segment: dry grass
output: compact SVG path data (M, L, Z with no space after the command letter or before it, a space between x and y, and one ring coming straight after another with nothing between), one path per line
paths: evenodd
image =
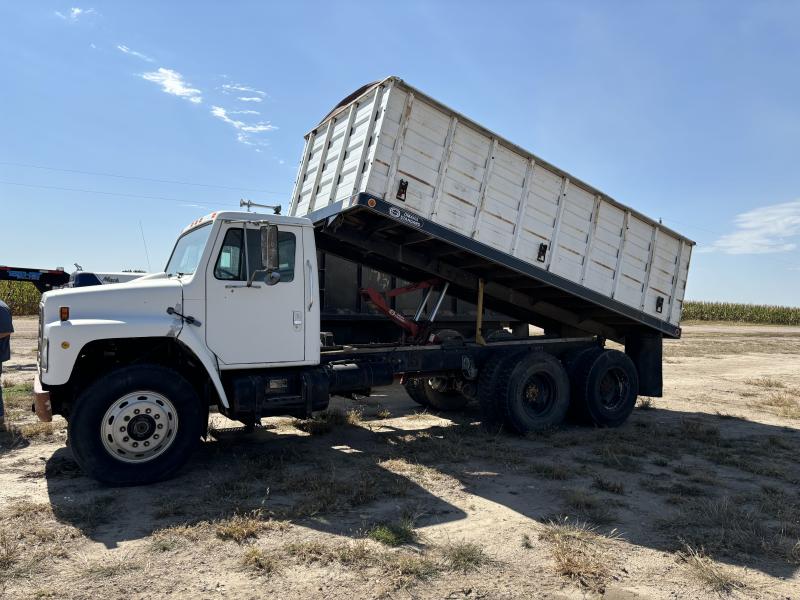
M225 540L232 540L239 544L247 540L252 539L257 537L259 533L268 527L266 523L262 518L261 511L256 510L245 514L236 514L231 517L216 522L215 529L216 536L220 539Z
M451 542L441 548L442 555L446 563L451 570L458 571L466 573L490 562L490 560L481 545L473 542L463 541Z
M2 581L3 577L17 562L21 558L22 550L21 546L18 540L12 538L11 534L4 528L0 530L0 581Z
M788 390L771 393L767 398L760 401L759 405L767 408L785 418L800 418L800 401L798 401L800 394L799 390Z
M440 569L436 562L426 556L404 552L400 553L384 553L380 558L380 566L395 587L405 588L414 583L431 579L439 573Z
M681 532L683 542L693 547L703 547L714 555L749 555L761 553L770 543L771 534L762 514L725 495L721 498L703 499L694 500L683 505L677 514L660 522L660 526L666 531Z
M279 572L281 568L281 561L279 557L269 553L262 549L255 546L250 546L244 552L241 558L241 562L242 566L261 575L271 575Z
M624 495L625 491L623 482L608 480L598 476L596 476L592 484L592 487L604 491L618 495Z
M176 498L167 496L156 499L153 515L156 519L164 519L177 516L182 516L186 514L186 508L189 500L182 498Z
M158 552L166 552L186 545L189 543L196 543L205 535L209 535L209 524L205 522L193 525L185 524L181 524L166 528L155 530L151 536L151 550Z
M539 539L549 544L552 557L554 561L556 573L592 590L600 591L611 573L609 567L609 558L604 551L606 539L585 523L573 522L565 519L560 521L547 523L540 534Z
M589 521L597 525L603 525L608 524L614 521L616 517L610 507L611 503L610 501L588 491L577 489L571 489L564 492L565 503L572 513L584 520Z
M409 517L405 517L395 523L387 523L379 524L370 529L367 535L371 539L382 544L393 547L416 542L418 537L413 525L413 521Z
M643 410L651 410L656 408L653 398L645 396L640 396L637 401L636 408Z
M784 382L775 378L771 378L764 375L763 377L746 379L744 382L749 385L770 389L777 388L781 389L786 387Z
M371 551L364 540L356 540L348 543L332 544L314 540L308 540L299 542L292 542L284 545L283 551L300 562L308 564L313 563L325 564L338 563L349 566L367 567L374 561L375 553Z
M109 554L97 560L88 560L84 559L81 567L81 571L84 577L88 579L100 580L111 578L117 578L122 575L143 569L145 565L138 556L128 553Z
M75 502L71 504L60 506L57 513L58 518L69 522L86 529L93 529L108 522L112 516L113 508L117 501L116 496L106 495L92 497L82 502Z
M336 408L331 408L316 415L309 419L295 419L292 424L298 429L311 435L318 435L330 432L336 427L345 425L356 426L362 422L362 411L359 409L353 409L346 411Z
M361 506L380 498L405 495L409 485L408 481L373 465L359 468L356 472L339 472L333 467L326 469L315 468L287 482L287 488L291 491L302 493L302 497L295 502L290 511L293 517L307 517L351 507Z
M566 466L555 462L549 463L534 461L530 461L525 465L524 469L529 472L546 479L555 480L564 480L569 479L572 475L572 470Z
M694 549L687 545L684 550L678 553L679 560L685 563L693 577L699 581L703 586L719 594L728 594L745 587L744 583L733 575L731 571L722 567L700 551Z

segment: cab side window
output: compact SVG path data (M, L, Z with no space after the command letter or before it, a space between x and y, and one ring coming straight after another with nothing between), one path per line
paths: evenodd
M244 281L248 279L247 267L243 244L243 230L239 228L232 228L227 231L214 268L214 277L220 280L227 280ZM278 253L279 271L281 275L280 283L292 282L294 278L296 247L296 236L292 233L279 231L278 240ZM261 261L261 245L260 230L251 227L247 232L247 245L250 270L263 269Z
M229 229L226 233L215 267L214 272L215 278L222 280L246 280L244 274L245 268L245 264L242 247L242 229Z

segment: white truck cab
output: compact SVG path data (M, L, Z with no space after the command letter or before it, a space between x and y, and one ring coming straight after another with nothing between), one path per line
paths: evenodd
M204 431L207 406L217 404L222 411L231 410L230 387L223 384L226 372L319 365L320 343L316 252L312 223L304 218L237 212L214 212L191 223L178 238L164 271L124 283L82 288L68 288L44 293L40 308L39 370L35 386L37 415L48 420L54 412L68 417L73 450L82 466L99 479L118 483L138 482L166 476L180 461L172 461L141 476L132 476L136 466L156 464L178 442L184 427L194 439ZM154 372L190 390L198 412L167 436L159 433L157 419L180 421L180 409L164 390L146 390ZM93 468L93 444L83 444L81 437L101 437L106 454L116 455L120 464L103 461ZM104 422L121 420L123 424L109 429L94 422L102 417ZM91 409L84 419L89 404L98 404L103 410ZM84 436L83 426L96 431L91 436ZM126 425L134 419L138 428L135 432ZM120 387L119 381L128 377L127 384ZM140 392L141 401L129 395Z

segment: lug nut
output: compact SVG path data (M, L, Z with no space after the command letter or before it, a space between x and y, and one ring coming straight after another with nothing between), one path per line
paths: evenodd
M123 442L127 442L129 441L129 437L125 436L123 439Z
M151 413L151 409L149 408L148 408L145 410L146 414L150 414Z
M144 444L145 447L147 447L151 444L150 443L149 441L145 441Z
M140 409L134 409L134 414L140 414Z
M126 422L130 420L130 416L126 415L124 418L124 422L125 420Z
M121 432L125 432L126 428L123 426L121 426L120 429Z
M160 419L160 414L156 413L154 416L154 420L155 418L156 420Z
M138 445L138 442L133 442L133 447L138 447L139 443Z
M158 424L157 427L158 429L162 429L163 428L163 424Z
M153 434L153 438L155 439L159 439L159 434Z

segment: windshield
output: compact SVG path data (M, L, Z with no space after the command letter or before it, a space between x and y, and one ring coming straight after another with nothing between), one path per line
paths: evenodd
M211 222L191 231L180 237L177 242L165 270L168 275L190 275L194 273L198 265L211 230Z

